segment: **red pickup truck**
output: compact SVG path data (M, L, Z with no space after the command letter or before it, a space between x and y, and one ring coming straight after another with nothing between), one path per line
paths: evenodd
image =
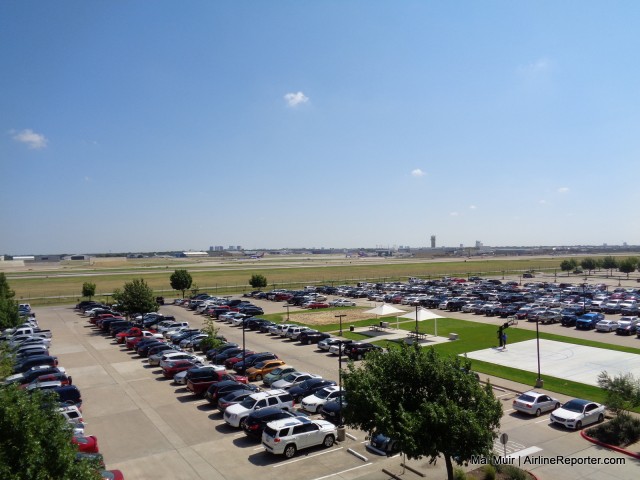
M187 389L196 395L200 395L203 396L212 384L225 380L234 380L245 384L249 383L246 376L234 375L229 374L224 370L220 370L208 369L207 371L203 371L199 374L195 373L191 375L188 374L187 385Z

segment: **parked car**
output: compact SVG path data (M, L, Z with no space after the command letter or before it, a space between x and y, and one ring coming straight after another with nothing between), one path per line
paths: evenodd
M86 436L82 434L72 435L72 443L78 447L78 452L91 453L99 453L98 442L97 437L93 436Z
M312 413L318 413L320 408L326 403L343 395L345 391L338 389L340 388L334 385L330 385L317 390L310 395L303 398L301 402L301 408L306 411Z
M312 420L305 418L298 417L293 419L284 419L275 421L268 423L264 430L262 437L262 443L265 448L265 450L273 454L281 454L288 458L294 457L297 451L317 445L323 445L328 448L333 445L337 436L337 427L328 421L320 420Z
M172 379L176 373L189 369L196 365L195 361L187 359L179 359L175 360L170 360L165 362L162 367L162 370L164 377Z
M296 404L300 404L304 398L314 394L317 391L325 387L331 386L335 386L336 382L330 380L326 380L322 378L310 378L289 388L288 391L292 396Z
M321 341L330 338L330 334L311 329L300 333L298 340L301 344L306 345L320 342Z
M391 456L396 455L399 451L399 445L397 441L386 435L382 433L374 433L371 437L370 442L366 444L366 449L375 453L379 455L387 456Z
M529 391L524 393L523 393L513 400L513 408L520 412L538 416L545 412L554 410L560 407L560 402L556 399L545 394L533 391Z
M356 360L362 360L369 352L376 351L383 351L382 347L371 343L365 342L353 342L348 344L343 347L343 352L349 359Z
M327 420L337 425L343 423L342 410L347 404L347 401L343 393L341 398L339 397L326 403L320 407L320 413L323 419Z
M598 331L605 332L611 332L616 330L618 326L618 322L614 320L604 319L596 323L595 329Z
M283 367L286 363L282 360L278 359L273 359L269 360L265 360L257 362L246 370L246 374L250 382L251 381L259 381L263 379L265 375L266 375L275 369Z
M278 367L267 374L263 378L263 384L267 386L271 386L275 382L280 379L284 376L292 372L298 371L295 367L291 366L283 365L284 366Z
M269 406L273 406L288 410L293 409L293 398L287 391L280 389L266 390L268 391L254 393L248 397L239 404L228 407L224 414L224 419L226 423L237 428L242 428L249 414L253 411Z
M232 379L230 380L224 380L211 384L203 396L211 403L216 405L219 398L235 390L247 390L255 393L261 390L255 385L240 382Z
M596 324L600 321L604 319L604 314L597 312L590 312L581 316L577 319L575 329L591 329L595 328Z
M621 335L631 335L636 334L638 326L639 318L638 316L623 316L618 320L618 325L616 329L616 334Z
M295 413L276 407L265 407L249 414L243 426L244 433L249 437L260 440L262 438L262 434L267 424L273 421L285 419L289 419L297 417Z
M563 405L554 411L550 416L551 423L559 424L565 427L578 430L587 425L598 422L603 422L605 415L605 406L591 401L580 399L573 399Z
M240 374L244 374L248 368L252 367L257 364L265 361L272 360L276 360L279 358L276 354L269 352L262 352L246 356L244 360L240 360L233 365L233 369Z
M272 383L271 387L278 389L288 389L293 386L306 380L312 378L322 378L318 375L313 374L306 372L293 371L285 375L280 379Z
M319 341L317 345L319 349L325 351L329 351L332 345L336 345L340 343L342 341L339 339L334 337L330 337Z

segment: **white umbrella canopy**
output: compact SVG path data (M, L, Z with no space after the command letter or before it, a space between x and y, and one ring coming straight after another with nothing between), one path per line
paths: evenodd
M401 316L401 318L407 318L415 320L416 324L416 333L418 329L418 321L422 321L427 320L434 319L434 336L437 336L437 319L441 318L445 318L426 309L422 308L416 308L416 310Z
M403 312L405 311L387 304L383 304L375 308L368 310L363 313L373 314L379 316L385 316Z
M421 321L428 320L432 319L445 318L432 312L429 310L422 308L420 308L415 311L410 312L404 315L400 316L400 318L406 318L413 319L417 321Z

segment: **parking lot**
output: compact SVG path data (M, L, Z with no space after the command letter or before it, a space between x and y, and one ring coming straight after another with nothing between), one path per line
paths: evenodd
M377 456L365 449L365 433L348 429L346 440L328 449L312 448L289 460L266 453L259 443L248 439L242 432L227 426L220 413L203 400L158 374L158 368L148 366L145 360L94 330L87 320L69 307L37 309L40 326L54 331L53 353L70 373L83 395L83 409L87 433L98 437L108 468L118 468L130 479L241 479L259 476L264 479L287 478L318 480L326 478L350 479L363 478L381 479L390 477L381 469L402 473L401 457L389 458ZM609 456L615 455L586 442L575 432L549 427L547 417L527 418L509 409L514 393L506 388L495 391L505 407L502 431L509 433L508 454L518 457L529 455L571 455ZM317 352L313 345L307 346L256 332L245 332L246 347L259 351L272 351L292 365L337 381L338 362L336 356ZM538 473L566 478L591 478L565 466L545 466L528 468ZM625 466L608 466L592 470L607 478L630 478L634 469L630 458ZM444 461L432 466L424 459L406 463L431 478L444 478ZM166 306L161 311L201 327L202 318L180 307ZM242 329L221 323L221 332L230 340L242 344ZM265 311L283 307L264 301ZM421 478L407 469L402 478ZM496 452L502 454L503 445L496 445ZM508 388L527 388L508 384Z

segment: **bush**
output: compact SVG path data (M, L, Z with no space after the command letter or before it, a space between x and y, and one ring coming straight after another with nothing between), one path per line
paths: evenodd
M604 443L612 445L624 447L637 442L640 438L640 419L636 418L625 412L620 412L615 418L608 422L588 430L587 434Z
M484 471L484 479L487 480L495 480L496 476L496 468L492 465L485 465L483 469Z
M503 474L507 475L510 480L529 480L529 475L525 471L521 469L511 465L505 465L502 469Z
M467 478L465 471L461 468L458 467L454 469L454 479L457 480L466 480Z

